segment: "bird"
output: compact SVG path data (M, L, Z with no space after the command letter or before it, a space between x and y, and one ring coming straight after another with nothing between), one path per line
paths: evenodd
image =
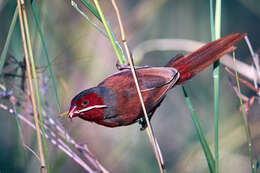
M144 115L135 84L130 68L125 68L125 69L109 76L96 86L85 90L76 95L71 101L70 109L67 115L70 118L78 117L84 120L108 127L114 127L127 126L137 122L139 122L142 126L141 130L145 129L147 125L145 120ZM147 66L135 68L136 73L141 92L149 119L150 121L157 108L160 106L169 90L178 85L182 84L187 81L222 57L222 56L235 50L234 44L236 43L246 36L246 34L234 33L206 44L197 50L186 55L178 54L174 57L163 67L151 67Z

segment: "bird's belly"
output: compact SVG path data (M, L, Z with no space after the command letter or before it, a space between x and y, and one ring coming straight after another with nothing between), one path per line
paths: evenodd
M117 101L113 111L114 111L114 116L105 116L107 117L102 120L96 123L100 124L111 127L122 126L129 125L134 123L144 115L140 100L138 94L136 90L136 88L124 90L122 87L121 91L117 90L117 94L116 99ZM147 113L148 114L152 111L157 107L159 106L159 102L162 97L164 96L168 86L167 85L159 88L156 88L148 91L144 91L143 90L142 95Z
M125 126L130 125L134 123L139 119L139 115L135 114L126 114L122 115L117 115L113 117L106 119L98 121L95 122L98 124L100 124L104 126L111 127Z

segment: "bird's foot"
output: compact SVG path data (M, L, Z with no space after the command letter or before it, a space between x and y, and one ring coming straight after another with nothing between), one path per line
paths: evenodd
M129 63L121 65L121 64L116 63L116 67L119 71L126 70L130 70L131 68L129 64ZM137 70L152 67L150 66L147 65L143 66L134 66L135 70Z
M139 123L141 126L140 131L142 131L146 129L147 128L147 124L145 118L146 117L143 117L139 119Z
M119 71L121 71L127 69L129 69L130 65L128 62L125 64L119 64L117 60L116 67Z

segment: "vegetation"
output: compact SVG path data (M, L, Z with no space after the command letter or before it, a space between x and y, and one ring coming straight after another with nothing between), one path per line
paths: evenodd
M259 65L257 51L260 43L257 38L259 34L259 2L239 1L168 1L164 0L138 1L116 1L118 6L125 34L121 35L122 27L119 26L117 16L111 1L83 0L67 2L59 1L16 1L0 1L0 114L1 143L0 172L70 172L159 172L159 168L153 150L149 142L156 148L155 140L150 138L152 131L147 134L140 132L137 124L128 127L108 128L77 119L70 120L60 115L67 111L72 97L80 91L93 86L110 74L116 71L116 60L123 65L130 56L127 52L129 46L136 65L162 66L177 53L186 53L199 47L193 41L198 40L204 43L234 32L247 33L252 45L243 41L238 44L235 55L226 58L231 64L225 60L214 64L214 72L209 68L182 86L176 87L169 94L152 119L151 124L163 156L167 172L257 172L259 153L259 110L258 101ZM232 69L224 70L222 63ZM120 41L127 39L126 45Z

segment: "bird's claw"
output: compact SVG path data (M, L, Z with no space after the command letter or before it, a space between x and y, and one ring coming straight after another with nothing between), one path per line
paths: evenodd
M123 64L119 64L117 60L116 67L119 71L126 70L130 70L131 68L129 63ZM137 70L138 69L150 68L152 66L145 65L143 66L135 66L133 67Z
M130 64L129 63L123 64L119 64L117 60L116 67L119 71L121 71L127 69L129 69L130 68Z
M130 63L122 65L117 63L116 66L116 67L119 71L126 70L130 70L131 68L129 64ZM135 70L149 68L152 66L145 65L143 66L134 66Z
M145 119L143 116L140 120L139 118L139 123L141 126L140 131L142 131L146 129L147 128L147 124Z

